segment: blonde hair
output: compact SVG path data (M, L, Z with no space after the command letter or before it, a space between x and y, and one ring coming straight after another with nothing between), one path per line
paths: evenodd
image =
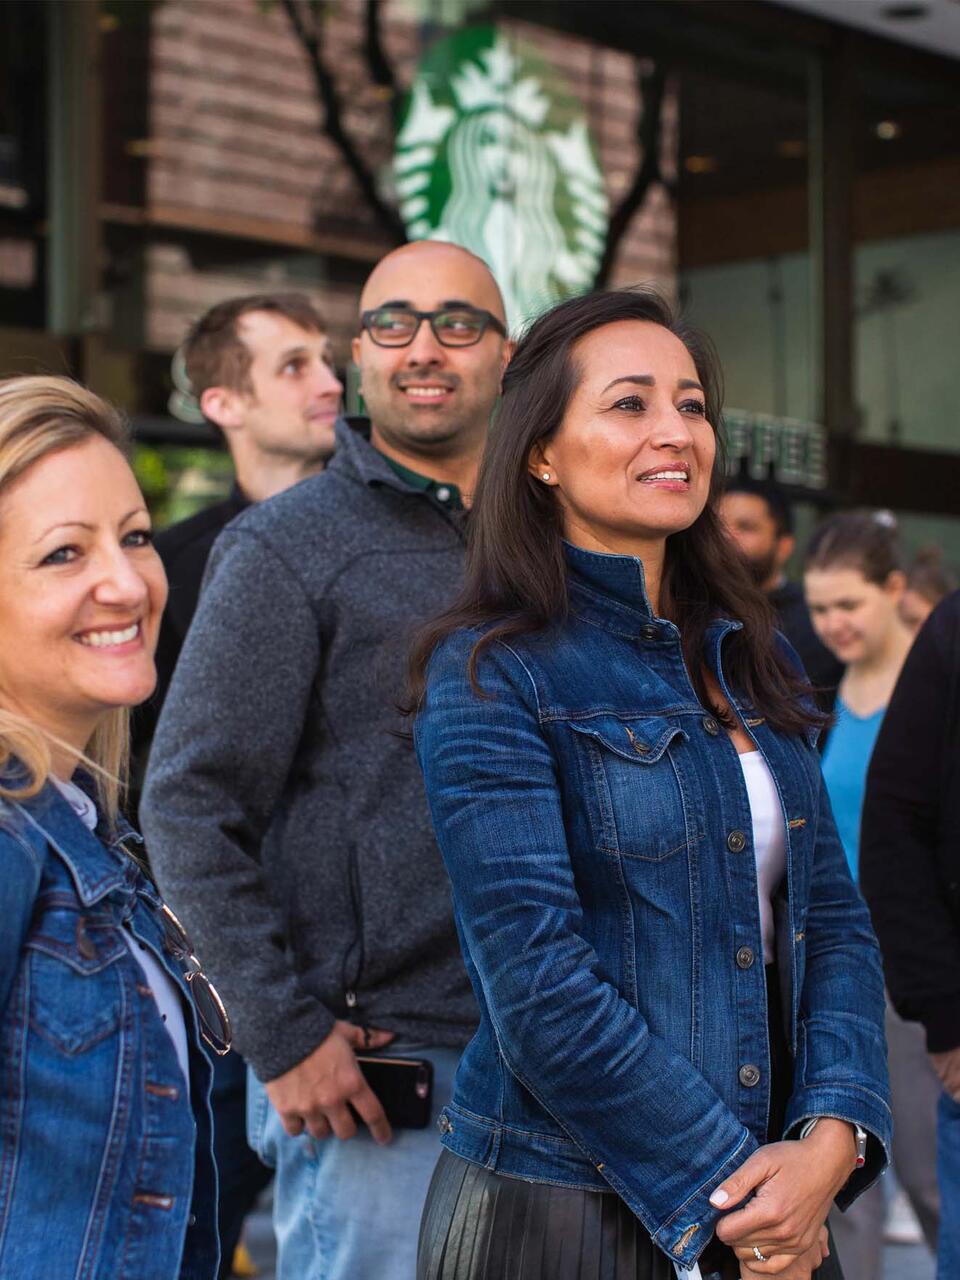
M37 462L53 453L76 446L98 435L126 453L129 433L119 412L92 392L70 379L52 376L23 376L0 380L0 519L4 493ZM0 706L0 777L17 761L23 774L23 781L0 783L0 797L17 800L32 797L42 789L51 771L51 745L65 745L22 716ZM111 821L115 819L127 777L129 757L129 709L121 708L109 711L100 722L80 759L96 778L100 802ZM0 705L4 694L0 687Z

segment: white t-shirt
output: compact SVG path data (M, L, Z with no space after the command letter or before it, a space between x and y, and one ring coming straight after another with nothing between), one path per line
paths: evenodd
M120 931L131 953L138 963L154 996L160 1016L172 1041L185 1082L189 1088L188 1044L180 990L152 952L125 927ZM95 804L76 784L51 776L51 780L89 830L93 832L97 823L97 812Z
M765 963L771 963L775 958L775 934L772 898L786 871L786 838L784 814L775 782L763 756L758 750L739 755L750 804Z

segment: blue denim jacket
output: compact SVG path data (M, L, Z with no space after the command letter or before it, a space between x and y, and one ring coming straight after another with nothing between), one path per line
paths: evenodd
M689 1268L707 1243L719 1217L707 1198L766 1138L770 1089L767 998L749 801L735 747L696 697L683 661L678 630L650 612L640 560L567 548L571 613L551 632L495 644L479 660L482 699L471 690L466 662L477 635L461 631L444 642L433 656L415 738L437 836L450 877L463 950L481 1012L480 1027L461 1060L453 1100L439 1121L446 1147L501 1174L583 1188L617 1191L668 1256ZM788 871L776 914L779 969L795 1073L784 1133L811 1116L832 1115L859 1123L871 1134L867 1166L853 1176L838 1199L842 1207L874 1180L886 1162L890 1133L880 957L866 908L851 880L822 784L818 757L809 738L775 733L726 682L722 663L723 639L740 624L720 620L709 631L704 659L743 718L777 783L787 823Z
M0 1276L34 1280L209 1280L217 1273L216 1178L211 1149L210 1064L205 1052L191 1047L189 1102L177 1056L144 976L121 934L122 924L157 957L183 991L188 1038L197 1044L196 1016L180 970L164 949L158 897L151 883L118 843L140 840L125 826L99 840L49 782L36 798L22 803L0 800L0 1262Z

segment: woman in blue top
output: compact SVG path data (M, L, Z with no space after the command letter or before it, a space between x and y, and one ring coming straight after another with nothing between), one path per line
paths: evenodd
M814 627L822 641L846 667L838 692L835 714L823 754L823 775L851 874L857 879L861 820L868 767L882 721L914 636L902 617L902 603L907 581L895 521L889 512L857 512L836 514L815 528L805 557L804 588ZM939 1201L936 1177L936 1116L940 1085L928 1060L920 1025L903 1022L888 1003L886 1021L894 1128L893 1164L932 1249L936 1249L939 1220ZM882 1188L877 1184L845 1217L831 1219L848 1280L873 1280L881 1269L885 1210Z
M829 733L823 757L823 771L836 822L852 874L856 877L861 815L868 765L885 710L914 637L902 619L899 607L907 584L894 518L887 512L845 512L830 518L815 529L805 557L804 589L814 628L824 644L845 666L835 708L836 721Z
M723 474L718 370L707 346L648 291L622 291L567 301L535 322L511 362L472 509L466 584L454 606L425 633L412 659L416 744L481 1020L441 1120L444 1147L422 1218L419 1280L673 1280L674 1274L794 1280L841 1275L822 1229L834 1197L847 1204L880 1173L889 1136L879 956L865 908L854 890L823 792L815 741L820 721L789 647L774 632L770 610L719 523L715 505Z
M230 1027L175 918L163 906L137 852L139 841L117 812L126 763L129 709L151 694L155 680L153 654L167 586L141 493L122 451L125 435L117 413L87 390L60 377L23 377L0 383L0 919L0 1275L23 1280L209 1280L217 1273L216 1198L209 1106L210 1064L197 1039L200 1026L217 1052L227 1049Z

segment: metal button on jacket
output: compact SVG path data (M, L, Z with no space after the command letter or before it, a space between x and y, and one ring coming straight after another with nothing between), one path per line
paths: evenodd
M739 830L735 830L730 832L727 838L727 846L730 851L734 853L742 852L746 848L747 840L745 834Z
M718 721L713 716L705 716L702 720L702 725L705 731L712 736L718 735L720 728Z
M753 964L755 958L753 949L748 946L741 946L736 953L736 964L742 969L749 969Z
M646 624L641 629L640 635L644 640L651 641L659 639L660 633L659 628L652 624Z
M739 1069L738 1076L740 1083L746 1087L754 1087L760 1082L761 1075L759 1068L753 1064L745 1064Z

